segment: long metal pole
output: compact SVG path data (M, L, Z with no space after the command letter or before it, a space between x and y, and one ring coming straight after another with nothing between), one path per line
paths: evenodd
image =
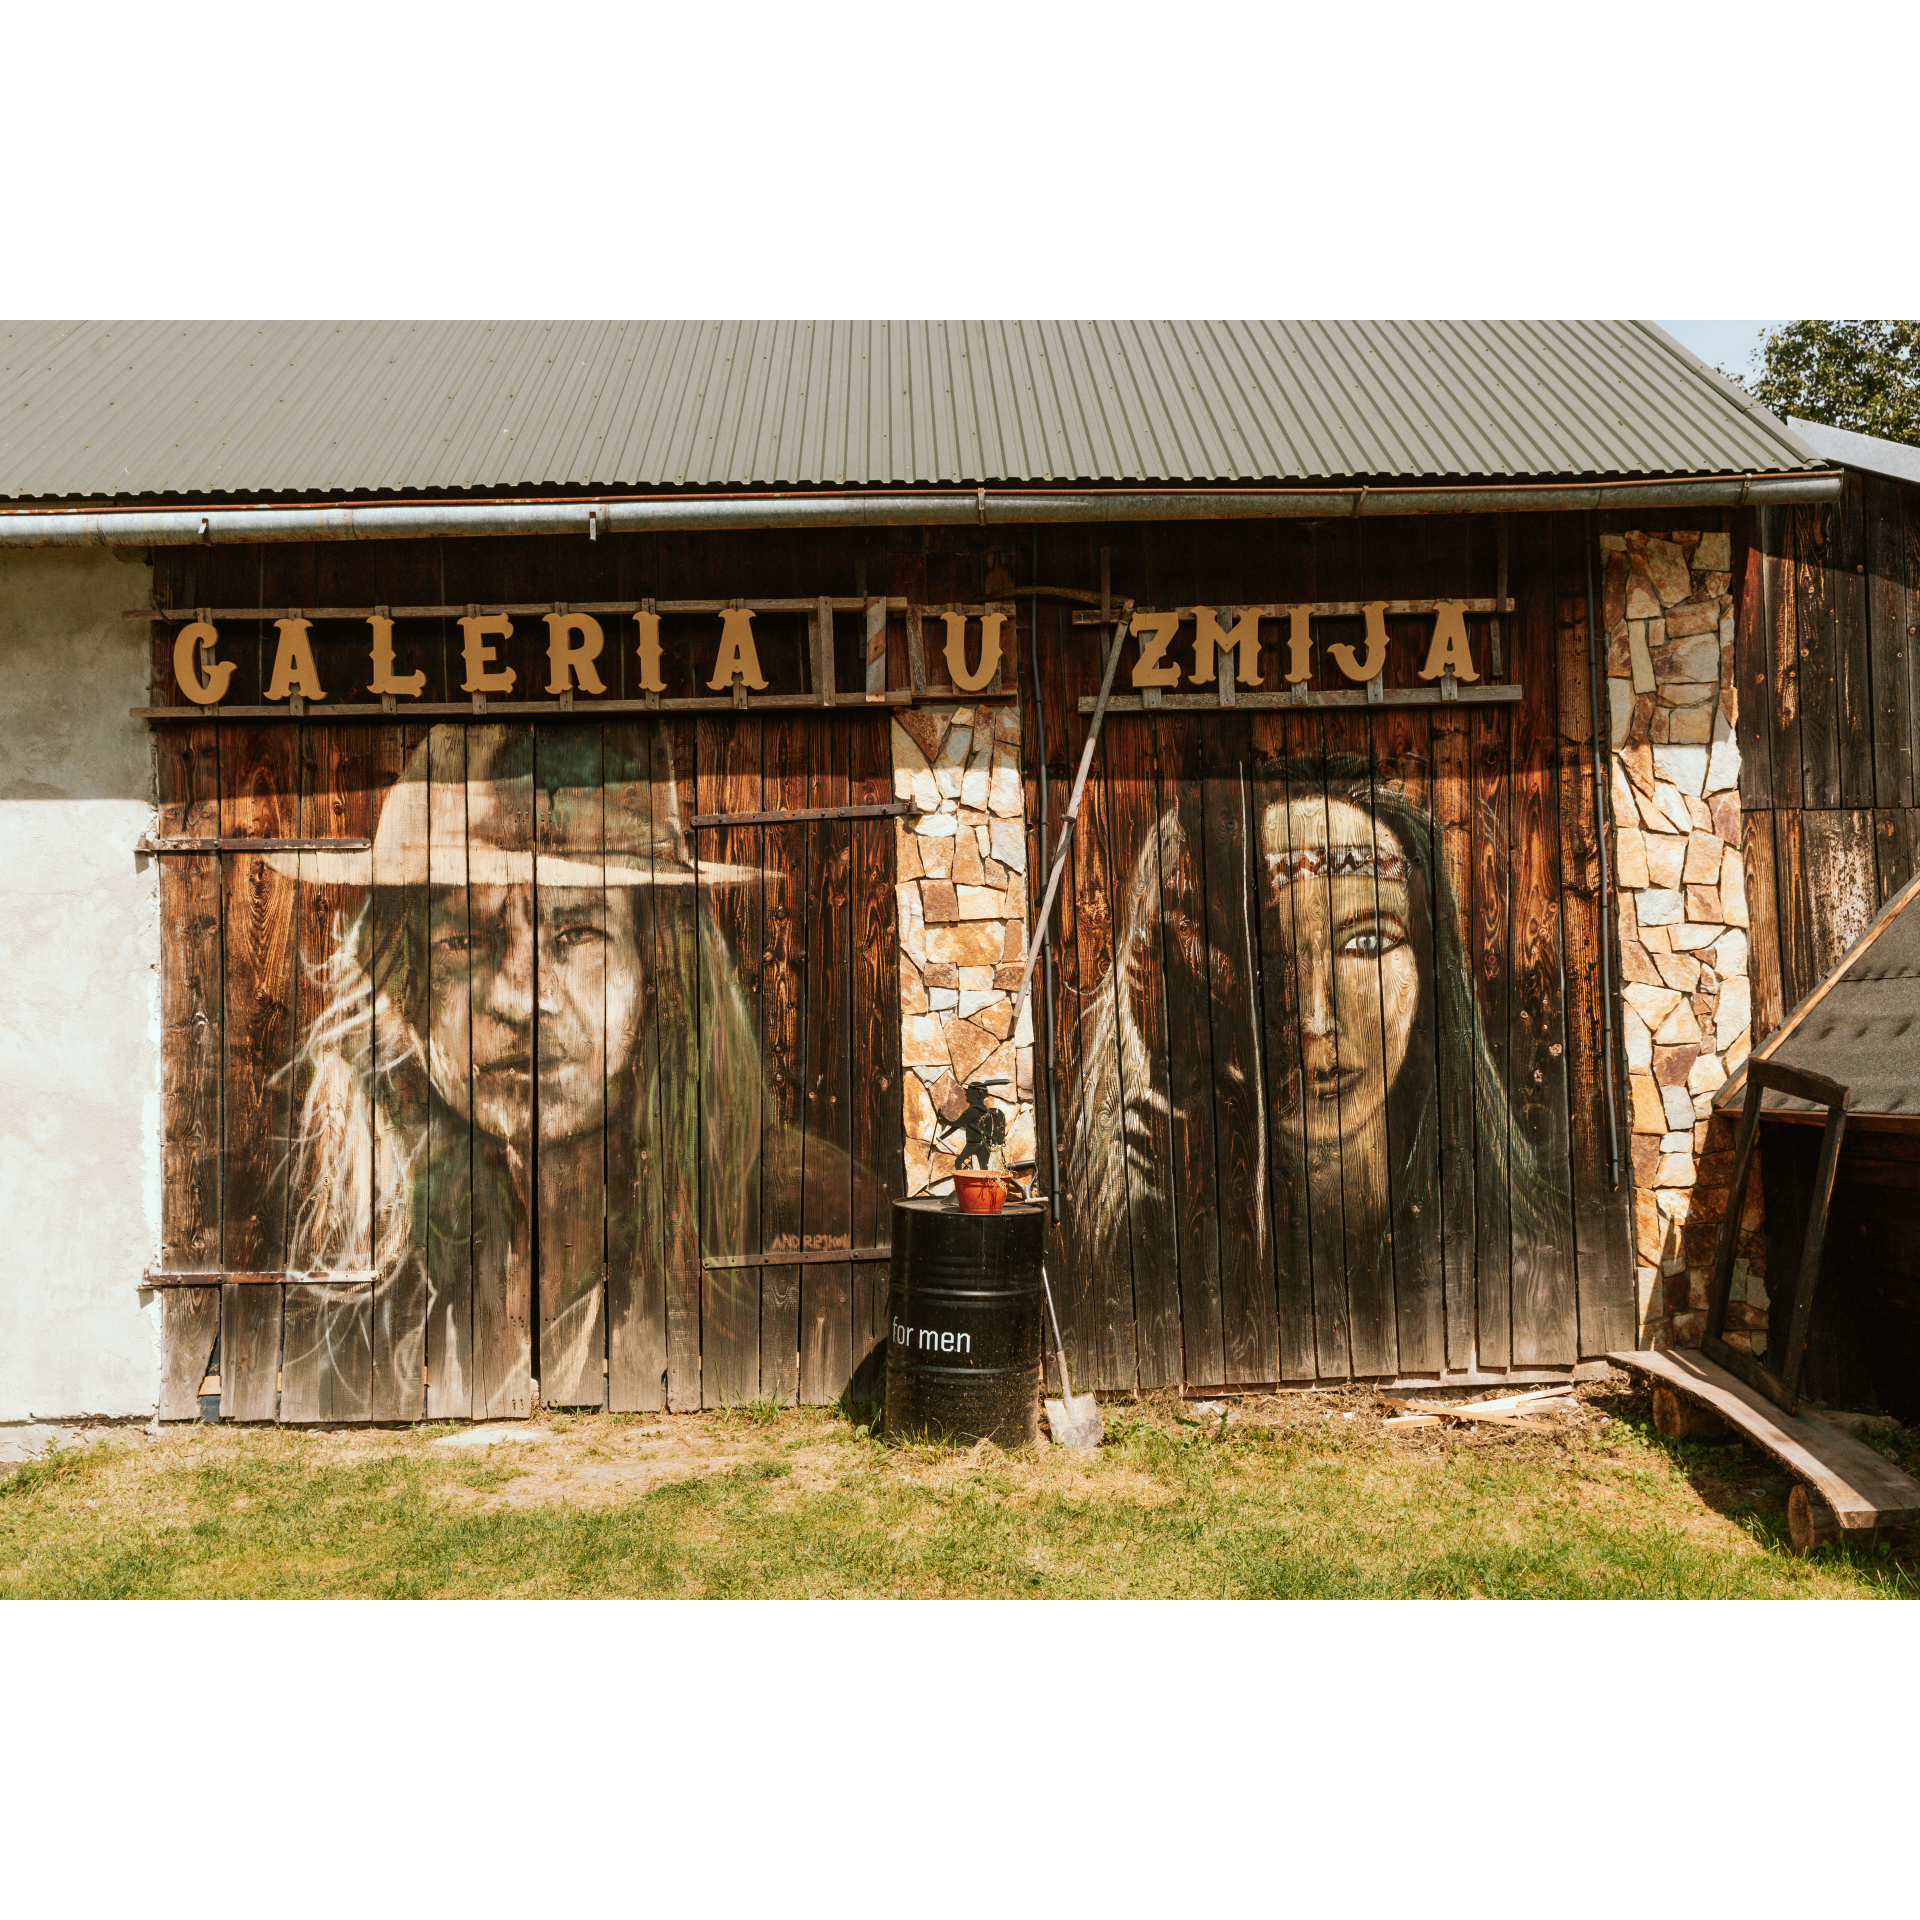
M1611 959L1615 920L1609 833L1609 769L1606 763L1607 722L1603 717L1599 663L1595 557L1597 534L1592 514L1588 513L1586 527L1587 612L1595 822L1599 852L1600 950L1603 1076L1606 1098L1610 1190L1617 1191L1621 1181L1616 1102Z
M1812 503L1838 500L1844 488L1840 473L1808 472L1674 480L1575 482L1560 485L1400 486L1275 489L941 489L724 495L676 494L519 499L463 499L343 505L269 503L177 509L91 505L75 507L0 507L0 545L137 547L159 545L337 541L569 533L596 540L601 534L638 531L968 525L1396 516L1426 514Z

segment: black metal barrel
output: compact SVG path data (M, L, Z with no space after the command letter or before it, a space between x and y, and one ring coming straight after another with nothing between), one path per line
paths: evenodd
M886 1430L889 1436L925 1436L971 1443L985 1437L1006 1448L1037 1443L1041 1392L1044 1207L1011 1204L999 1214L969 1215L938 1199L914 1199L894 1202L886 1377Z

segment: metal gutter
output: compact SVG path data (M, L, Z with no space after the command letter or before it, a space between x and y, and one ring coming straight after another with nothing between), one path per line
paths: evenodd
M0 546L133 546L336 541L532 534L723 530L1345 517L1810 503L1837 500L1843 491L1841 473L1809 471L1668 479L1436 486L1373 485L1291 489L928 489L768 494L615 496L571 499L445 500L343 505L279 504L165 509L97 506L0 508Z

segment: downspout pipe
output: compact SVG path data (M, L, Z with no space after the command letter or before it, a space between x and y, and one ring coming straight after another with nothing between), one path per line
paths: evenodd
M1840 499L1844 483L1838 471L1697 478L1468 486L1375 486L1316 488L1051 489L971 488L717 495L668 495L279 505L274 503L162 509L92 505L0 507L0 546L142 546L374 540L573 533L590 538L614 532L798 529L1345 517L1813 503Z
M1603 1080L1607 1121L1610 1191L1619 1191L1620 1161L1614 1042L1612 960L1615 920L1610 841L1610 771L1607 765L1610 737L1602 695L1599 650L1596 575L1597 533L1592 513L1587 514L1586 530L1587 614L1595 824L1599 855L1600 956Z

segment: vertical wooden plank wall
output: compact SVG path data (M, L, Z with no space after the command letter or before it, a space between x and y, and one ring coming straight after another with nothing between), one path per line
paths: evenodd
M1920 487L1849 470L1842 500L1831 505L1772 508L1750 516L1744 529L1749 551L1740 616L1739 737L1756 1044L1772 1031L1833 967L1882 904L1920 869L1920 701L1916 700L1915 654L1920 635Z
M1053 928L1065 1187L1055 1271L1098 1385L1214 1387L1291 1379L1561 1368L1632 1336L1628 1217L1606 1148L1600 954L1609 929L1599 884L1582 523L1544 518L1514 528L1506 664L1525 692L1515 707L1337 709L1199 717L1167 710L1113 715ZM1377 1111L1354 1089L1354 1118L1330 1139L1303 1138L1302 1035L1329 1016L1303 958L1338 891L1310 853L1353 831L1349 797L1425 837L1450 919L1429 907L1417 931L1428 977L1458 953L1471 974L1470 1004L1433 1008ZM1263 598L1361 599L1491 591L1492 538L1451 527L1277 529ZM1149 530L1126 553L1126 590L1150 606L1243 590L1244 550L1190 531ZM1029 771L1044 752L1056 796L1072 774L1098 658L1091 634L1060 621L1043 650L1043 716L1028 715ZM1123 1163L1125 1208L1115 1230L1085 1206L1109 1155ZM1389 685L1413 685L1425 620L1390 636ZM1111 1322L1122 1275L1134 1301L1132 1379ZM1385 1051L1390 1010L1382 1003L1357 1041L1353 1065ZM1265 869L1306 857L1308 878L1276 890ZM1285 651L1268 632L1264 684L1278 685ZM1359 621L1315 636L1359 644ZM1374 868L1375 903L1384 917L1390 880Z

